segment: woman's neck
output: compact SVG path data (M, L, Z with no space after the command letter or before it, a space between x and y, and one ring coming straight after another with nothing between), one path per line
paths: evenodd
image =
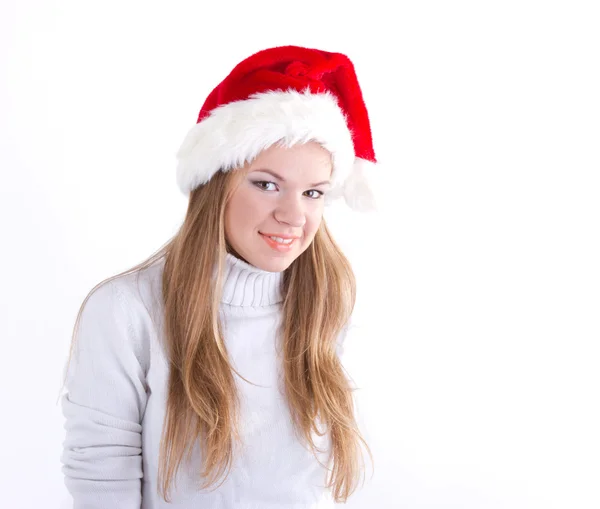
M223 289L221 301L226 304L234 306L241 306L258 307L275 305L283 301L282 284L283 272L269 272L256 267L228 252L225 259Z

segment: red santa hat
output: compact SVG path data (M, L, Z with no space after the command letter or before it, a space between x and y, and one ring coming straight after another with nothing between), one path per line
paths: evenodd
M200 110L196 124L187 134L178 152L177 185L186 196L195 188L209 181L217 171L229 171L251 162L263 150L276 143L288 146L309 141L316 141L332 154L331 188L325 196L326 205L341 196L353 210L366 211L375 209L375 201L365 174L375 167L376 163L368 114L352 62L343 54L295 46L281 46L259 51L239 63L231 72L210 94Z

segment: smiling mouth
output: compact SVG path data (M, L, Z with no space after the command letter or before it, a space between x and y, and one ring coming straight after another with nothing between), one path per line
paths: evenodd
M280 252L286 252L290 251L293 246L294 246L298 239L291 239L291 242L281 242L276 240L269 236L260 233L260 234L270 247Z
M297 239L291 238L293 239L288 239L276 236L268 235L264 235L263 233L263 236L271 239L279 243L284 245L288 245L292 243L292 242Z

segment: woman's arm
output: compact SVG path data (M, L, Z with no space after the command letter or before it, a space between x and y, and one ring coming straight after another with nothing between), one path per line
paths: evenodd
M114 281L108 281L93 292L84 306L66 385L68 391L61 399L66 432L61 459L66 485L74 500L73 509L141 509L142 451L141 424L147 397L144 369L140 361L141 347L129 314L124 292Z

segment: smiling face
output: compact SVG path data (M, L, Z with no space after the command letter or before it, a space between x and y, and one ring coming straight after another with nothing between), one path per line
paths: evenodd
M310 142L288 148L274 145L265 150L250 164L238 170L244 173L225 210L225 227L226 239L236 255L255 267L272 272L282 272L303 252L309 247L321 223L324 207L323 193L328 191L332 169L331 154L317 143ZM282 244L281 239L271 240L269 235L292 239L291 244Z

